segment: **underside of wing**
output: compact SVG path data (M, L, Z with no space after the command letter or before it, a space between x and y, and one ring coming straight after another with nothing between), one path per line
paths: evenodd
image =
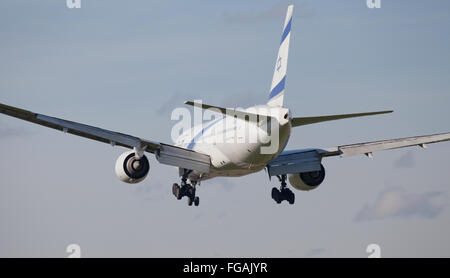
M368 116L383 114L391 113L394 111L390 110L388 111L367 112L361 113L346 114L334 115L321 116L307 117L298 117L292 118L292 119L291 123L293 127L311 124L323 122L349 118Z
M305 172L309 172L318 171L321 169L321 156L318 149L304 149L302 150L284 151L276 158L270 162L267 166L269 176L273 176L289 174Z

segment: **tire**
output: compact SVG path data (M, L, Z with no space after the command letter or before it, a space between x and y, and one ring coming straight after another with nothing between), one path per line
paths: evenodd
M193 202L192 197L191 199L188 195L188 199L187 203L188 201L188 206L192 206Z
M273 189L272 187L272 199L276 201L275 202L279 204L281 203L281 198L280 198L281 193L278 189L274 187Z
M290 205L291 203L291 205L295 203L295 195L289 188L287 192L287 198Z
M200 197L195 197L194 201L194 205L197 206L199 206L199 201L200 203L199 198Z
M272 199L276 200L277 192L277 188L273 187L275 188L272 188L271 195Z
M179 185L175 183L174 185L173 183L172 191L174 196L179 200L181 199L180 194L181 196L180 192L180 188Z
M284 200L288 201L289 204L294 204L295 200L295 196L293 192L288 188L284 188L281 193L282 196L282 200Z

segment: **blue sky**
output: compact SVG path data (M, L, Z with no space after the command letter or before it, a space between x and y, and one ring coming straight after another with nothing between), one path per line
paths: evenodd
M382 9L368 9L363 0L339 1L131 1L82 0L82 9L67 9L64 1L43 1L8 0L0 2L0 102L63 118L69 119L164 142L170 142L171 111L188 99L201 99L206 103L231 106L248 106L266 102L286 7L290 2L295 4L285 101L296 116L307 116L393 109L394 114L300 127L294 130L288 148L321 147L449 131L450 75L450 3L446 1L402 1L382 0ZM365 157L333 158L323 161L327 171L326 181L313 192L296 192L296 204L276 206L270 198L270 189L278 183L269 180L264 172L240 178L209 180L198 189L203 203L197 208L188 208L185 202L176 201L170 193L172 183L178 181L176 170L151 159L151 171L147 180L136 186L121 183L113 174L114 161L125 150L60 133L3 116L0 120L0 227L0 256L66 256L65 247L72 242L80 244L83 256L196 256L304 257L309 256L365 257L367 244L379 243L383 256L450 256L450 212L448 208L450 143L432 145L426 151L416 148L376 153L371 161ZM181 235L190 237L192 241L186 243Z

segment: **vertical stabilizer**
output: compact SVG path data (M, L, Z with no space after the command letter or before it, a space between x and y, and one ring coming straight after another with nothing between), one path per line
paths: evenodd
M282 36L280 46L277 57L275 65L274 73L272 82L271 87L268 104L270 106L281 107L283 106L283 102L285 86L287 66L289 45L291 30L292 19L293 9L293 5L289 5L287 11L286 18L284 24Z

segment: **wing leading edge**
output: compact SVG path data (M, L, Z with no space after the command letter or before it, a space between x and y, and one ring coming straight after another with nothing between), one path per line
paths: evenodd
M339 146L330 148L320 149L305 149L284 151L267 165L269 172L269 176L315 171L319 170L322 157L340 156L344 157L363 154L371 158L374 151L388 150L412 146L419 146L426 149L426 144L442 142L450 140L450 133L440 133L442 134L437 134L385 140Z
M412 146L419 146L426 149L426 144L429 144L441 142L448 141L450 140L450 133L442 133L440 134L427 135L385 140L370 142L347 145L344 145L324 150L322 150L321 156L323 157L340 155L338 156L344 157L361 154L364 154L370 157L373 152L377 151L394 149Z
M83 124L40 114L7 105L0 104L0 113L23 120L58 130L75 135L105 143L124 147L154 153L159 162L165 164L192 170L196 170L205 173L209 173L210 161L210 156L190 150L149 140L142 139L138 137Z

